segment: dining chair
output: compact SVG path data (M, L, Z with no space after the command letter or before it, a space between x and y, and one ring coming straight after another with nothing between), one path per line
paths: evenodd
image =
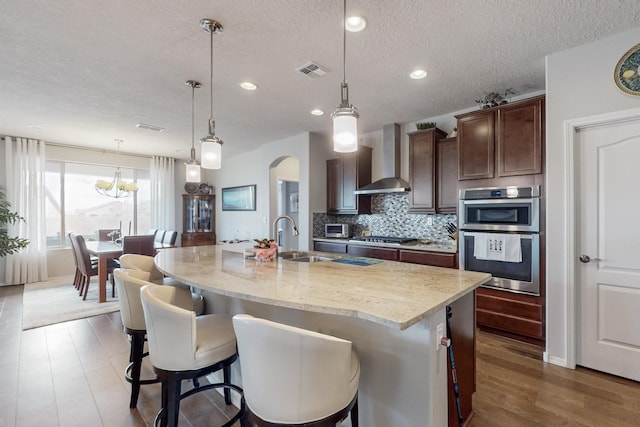
M242 396L242 389L230 382L232 364L238 357L235 335L230 315L221 314L210 314L196 317L193 311L178 307L174 302L179 292L178 288L171 286L148 285L141 288L140 292L147 331L149 354L156 375L161 379L162 389L161 394L162 398L161 409L157 415L154 425L159 421L162 426L177 427L181 399L198 392L215 388L224 388L225 404L231 405L231 389ZM181 380L198 378L222 370L224 382L201 385L185 392L181 392ZM241 417L243 410L242 404L240 410L223 426L231 426Z
M80 234L72 233L79 268L81 276L79 290L79 294L83 296L83 300L86 300L91 277L98 275L98 267L97 263L92 263L90 254L87 249L84 237ZM117 264L112 260L107 261L107 273L110 275ZM115 297L115 284L112 277L111 279L112 289L112 297Z
M74 287L79 290L80 285L80 281L82 276L79 266L78 259L75 246L75 238L72 231L68 235L69 241L71 245L71 251L74 261L75 269L75 273L73 283Z
M157 229L154 235L154 242L159 244L163 242L164 238L165 230L163 230Z
M241 424L260 427L287 426L335 426L350 415L352 427L358 427L358 389L360 374L360 366L357 354L353 351L351 341L243 314L237 314L232 318L237 341L244 389L245 413Z
M175 244L177 237L177 231L173 230L167 230L164 235L163 242L162 240L163 245L175 245Z
M125 254L129 253L146 255L150 256L154 256L155 252L154 247L154 236L150 234L151 235L144 235L124 236L122 246L122 253Z

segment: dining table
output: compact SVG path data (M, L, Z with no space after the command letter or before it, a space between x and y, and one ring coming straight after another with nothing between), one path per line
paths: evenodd
M106 284L108 276L108 261L111 259L116 259L120 257L123 251L122 244L114 241L87 241L86 244L87 249L90 254L98 257L98 271L99 303L106 302ZM154 245L154 249L156 252L161 249L168 248L175 248L175 245L164 244L160 242L156 242Z

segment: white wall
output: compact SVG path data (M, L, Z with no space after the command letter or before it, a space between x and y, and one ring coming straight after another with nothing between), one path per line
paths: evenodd
M565 365L567 357L566 303L567 280L564 267L575 260L567 259L566 233L574 224L565 222L567 196L565 174L566 157L563 125L566 120L640 107L640 98L628 95L618 90L613 80L614 68L623 54L640 41L640 27L583 46L550 55L546 58L547 91L546 106L546 169L547 231L547 353L550 362Z
M274 162L286 157L296 157L299 161L299 188L300 224L298 224L300 232L299 248L305 250L309 248L312 242L312 213L309 195L313 194L313 200L317 201L318 175L324 176L326 153L324 146L329 143L316 135L305 133L263 145L255 150L234 156L223 158L222 169L213 173L213 181L216 188L216 230L218 240L264 238L271 234L271 222L275 215L271 211L271 197L277 197L276 187L270 189L270 168ZM222 211L220 198L221 188L256 184L256 211ZM325 182L323 177L321 184L324 188Z

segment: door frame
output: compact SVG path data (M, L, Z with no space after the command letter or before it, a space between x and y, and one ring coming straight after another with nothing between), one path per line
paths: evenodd
M565 203L565 213L567 260L565 267L566 287L566 311L565 315L566 359L564 365L572 369L576 369L576 363L578 326L576 317L578 312L578 306L579 302L576 298L576 271L577 263L576 232L575 227L576 219L577 187L579 183L575 175L575 156L578 142L576 136L577 131L599 126L624 123L640 118L640 108L625 110L568 120L564 121L565 161L565 194L567 195ZM546 322L547 336L549 336L549 322Z

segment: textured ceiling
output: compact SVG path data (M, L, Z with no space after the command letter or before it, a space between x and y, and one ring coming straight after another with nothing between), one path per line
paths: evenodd
M339 102L342 73L342 2L338 0L195 0L181 3L174 0L68 0L62 1L0 0L0 134L30 137L61 143L115 149L114 139L124 139L121 151L187 158L191 142L191 89L183 84L190 78L204 83L196 92L195 137L206 136L210 105L210 36L198 26L201 18L217 19L225 30L214 37L214 113L217 135L223 139L226 156L269 142L308 131L331 134L330 114ZM544 55L583 44L640 25L638 0L482 0L348 0L347 12L365 16L369 24L363 33L347 33L347 74L351 102L360 109L359 132L379 131L386 122L406 123L471 107L482 93L511 87L520 94L544 89ZM312 81L295 70L311 60L331 70L326 76ZM407 74L416 68L425 68L429 74L425 80L410 80ZM139 122L167 128L162 134L134 127ZM251 92L240 89L239 83L246 80L256 83L260 89ZM325 116L315 117L308 112L315 107L325 111ZM620 46L621 54L632 46ZM579 78L579 70L567 70Z

